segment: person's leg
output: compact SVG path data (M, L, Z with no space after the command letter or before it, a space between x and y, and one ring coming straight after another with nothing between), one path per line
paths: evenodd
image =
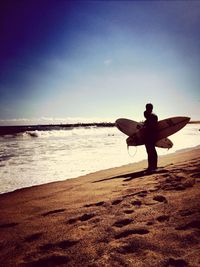
M152 160L151 165L154 170L157 169L157 164L158 158L156 149L154 145L152 147L152 152L151 150L152 155L151 159L152 157Z
M153 144L147 143L149 144L145 144L146 149L148 157L148 170L155 170L157 167L157 153L155 147L155 145Z
M148 164L148 168L146 169L150 169L151 167L151 148L149 144L145 144L147 154Z

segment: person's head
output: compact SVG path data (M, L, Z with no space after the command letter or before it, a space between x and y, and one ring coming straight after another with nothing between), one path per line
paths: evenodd
M153 105L151 103L147 103L146 106L146 110L148 113L152 113L153 109Z

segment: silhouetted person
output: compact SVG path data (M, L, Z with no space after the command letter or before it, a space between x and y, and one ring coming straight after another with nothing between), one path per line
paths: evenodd
M148 167L147 171L153 171L157 169L157 153L155 147L157 131L157 127L158 117L153 112L152 114L153 109L153 105L151 103L147 103L149 104L146 104L146 109L144 112L144 116L146 119L144 123L145 128L144 135L145 133L144 139L145 137L145 145L148 156Z

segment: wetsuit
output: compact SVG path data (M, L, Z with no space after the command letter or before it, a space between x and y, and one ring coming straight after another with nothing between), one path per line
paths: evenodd
M148 156L148 170L155 170L157 167L157 153L155 147L157 131L157 125L158 119L157 115L156 115L152 113L148 114L145 110L144 115L146 119L146 120L144 124L145 126L145 145Z

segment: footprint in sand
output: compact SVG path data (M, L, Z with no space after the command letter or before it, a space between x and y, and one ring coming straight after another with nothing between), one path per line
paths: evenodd
M42 216L45 216L43 217L50 215L63 212L66 210L64 209L55 209L57 210L53 210L42 214Z
M79 241L75 240L66 240L62 241L56 244L59 248L64 249L70 248L71 247L77 244Z
M142 198L146 196L148 194L142 193L138 194L138 196Z
M120 228L125 226L128 225L134 221L131 219L127 219L129 218L121 220L115 222L113 225L113 226L118 227Z
M137 206L138 206L138 207L142 205L142 202L139 200L135 200L131 202L132 205Z
M158 222L159 221L160 222L169 221L169 218L171 218L167 215L162 215L156 218Z
M144 228L138 228L136 229L132 229L126 230L120 233L115 236L115 239L119 239L127 237L131 235L138 235L136 234L140 235L144 235L149 233L149 230L148 230Z
M67 249L77 244L80 241L74 240L65 240L60 242L54 243L48 243L41 246L40 245L40 250L45 251L43 252L48 252L49 250L62 249Z
M41 246L40 245L40 250L44 251L45 252L51 250L55 248L55 244L51 243L46 243L48 244L45 244Z
M96 215L92 213L90 214L85 214L80 217L79 218L80 221L85 221L89 220L95 216Z
M101 206L105 204L105 202L103 201L102 201L95 203L91 204L87 204L83 207L90 207L97 206Z
M162 202L167 203L167 199L163 196L162 195L158 195L154 197L153 200L160 202Z
M177 176L177 175L166 179L163 185L162 184L162 189L168 191L173 190L178 191L182 191L187 189L188 188L193 187L195 183L195 179L194 177L188 178L187 179L182 176Z
M69 225L70 224L73 224L77 222L78 221L83 221L81 222L86 221L87 221L96 216L94 213L85 213L87 214L83 214L82 216L76 218L72 218L68 220Z
M148 191L144 190L138 192L136 192L129 194L123 196L123 199L135 196L144 197L148 194Z
M112 203L112 205L116 205L122 202L122 200L121 199L116 199L118 200L114 200Z
M187 224L183 225L181 225L175 228L177 230L186 230L194 228L199 229L200 229L200 221L199 220L195 220Z
M123 211L125 214L131 214L135 211L131 209L128 209Z
M155 192L160 190L161 188L161 186L159 185L157 186L156 186L153 188L148 191L150 192Z
M4 224L2 224L1 223L0 228L10 228L14 227L18 225L18 223L8 223Z
M149 226L154 225L154 221L150 221L145 224Z
M40 239L40 237L41 237L43 233L37 233L30 235L26 237L25 237L24 241L27 242L32 242L36 240Z
M168 267L168 266L171 267L185 267L189 266L187 262L185 260L181 259L179 259L169 258L166 262L165 266Z
M73 224L77 222L78 220L78 218L72 218L68 220L69 225L70 224Z
M70 260L70 258L66 256L56 255L52 255L52 256L41 258L37 260L31 262L27 262L29 263L22 265L26 267L31 266L37 267L46 266L50 266L54 267L55 266L59 266L65 264L66 267L66 265Z
M145 240L140 237L134 237L136 238L132 239L129 243L122 246L118 248L117 247L117 252L121 253L122 254L128 254L139 253L150 248L152 248L152 244L150 244Z
M147 196L147 192L148 193L145 189L144 191L142 191L137 194L139 197L143 197Z
M182 216L183 216L183 217L192 215L194 212L195 211L187 210L182 210L178 213Z

